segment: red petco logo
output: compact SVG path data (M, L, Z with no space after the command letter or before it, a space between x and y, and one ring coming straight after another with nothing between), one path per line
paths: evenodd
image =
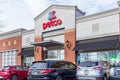
M42 27L43 29L44 30L48 28L58 26L56 25L61 25L62 24L62 20L60 19L56 19L57 17L55 15L56 12L54 11L50 11L52 12L49 12L48 16L48 20L51 20L48 22L43 23Z

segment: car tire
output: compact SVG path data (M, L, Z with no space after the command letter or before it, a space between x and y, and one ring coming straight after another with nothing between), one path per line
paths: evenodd
M27 80L27 78L26 78L22 80Z
M110 79L106 76L104 76L103 80L108 80Z
M18 77L16 75L12 75L11 80L18 80Z
M63 77L59 75L56 77L56 80L63 80Z

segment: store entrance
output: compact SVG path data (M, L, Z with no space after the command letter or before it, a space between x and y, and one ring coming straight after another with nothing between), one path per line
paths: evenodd
M50 50L44 51L44 60L64 60L64 50L62 49L56 49L54 50Z
M25 57L24 55L24 62L23 63L24 65L29 67L32 63L34 60L34 56L29 56Z

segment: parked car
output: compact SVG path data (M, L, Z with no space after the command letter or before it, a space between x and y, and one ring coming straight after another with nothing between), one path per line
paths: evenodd
M2 79L3 80L16 80L23 79L27 79L28 71L28 67L22 66L18 65L20 66L5 66L0 69L0 80Z
M110 71L110 80L120 80L120 63L119 63L115 65L113 65L111 66Z
M77 71L77 79L80 80L108 80L109 76L109 63L106 61L84 61L86 62L81 62L79 66L78 64L79 67Z
M29 80L76 80L76 65L71 62L67 61L53 60L44 60L42 61L37 61L33 62L29 70L28 79Z

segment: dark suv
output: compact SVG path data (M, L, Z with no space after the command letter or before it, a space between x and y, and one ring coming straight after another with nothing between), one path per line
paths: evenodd
M48 60L44 61L37 61L33 62L30 68L28 75L28 80L76 80L76 65L75 65L71 62L66 61L52 60Z

